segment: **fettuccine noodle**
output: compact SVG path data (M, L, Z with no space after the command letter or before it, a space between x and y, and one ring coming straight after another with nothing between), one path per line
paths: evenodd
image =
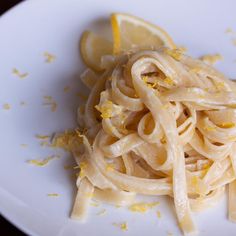
M80 130L79 135L83 143L82 148L75 145L73 152L80 169L80 174L77 180L78 191L72 213L72 218L84 219L89 200L93 198L124 206L133 203L136 194L152 195L156 196L163 195L171 196L174 201L178 221L184 234L195 232L196 228L191 215L191 211L200 211L215 205L225 192L225 188L229 183L229 219L236 222L236 143L236 109L236 87L234 82L228 79L214 68L200 61L184 55L176 49L163 48L158 50L132 52L122 55L114 56L102 75L93 75L93 80L89 69L83 75L84 84L89 84L90 93L86 104L78 109L78 119ZM90 76L89 83L85 76Z

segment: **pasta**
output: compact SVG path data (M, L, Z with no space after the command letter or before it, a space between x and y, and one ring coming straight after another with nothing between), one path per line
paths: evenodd
M76 161L80 167L80 173L77 179L78 191L71 217L80 219L85 217L89 200L93 198L124 206L134 202L136 194L171 196L174 201L177 218L181 228L185 234L196 232L196 228L190 212L203 210L214 205L225 192L225 188L229 183L229 217L230 221L236 221L235 205L236 191L236 125L236 87L234 82L228 79L214 68L201 61L182 54L178 49L169 49L164 47L157 50L142 50L132 51L119 55L102 58L107 66L105 72L97 75L88 70L83 75L82 81L91 89L88 99L84 105L78 109L78 117L79 129L78 136L82 141L82 145L74 144L72 150Z

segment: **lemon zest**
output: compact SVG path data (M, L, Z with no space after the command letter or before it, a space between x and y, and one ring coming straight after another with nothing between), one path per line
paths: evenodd
M223 57L219 54L214 54L212 55L209 54L205 55L201 57L200 56L200 60L201 60L206 63L213 65L218 61L223 60Z
M11 108L10 104L6 103L7 104L3 104L3 109L6 110L10 110Z
M182 56L182 52L180 50L176 49L166 49L165 52L167 54L173 58L174 59L178 61L180 61Z
M21 73L18 69L14 68L13 67L12 73L17 76L21 79L23 79L27 77L28 75L28 73Z
M47 195L47 196L52 197L58 197L60 195L56 193L50 193L48 194Z
M44 52L45 62L48 63L52 63L54 60L55 62L56 56L49 53L48 52Z
M48 139L51 137L47 135L36 135L36 138L43 140Z
M130 211L144 213L149 209L153 208L155 206L161 204L158 202L148 203L144 203L142 202L140 203L136 203L131 205L129 208Z
M167 84L171 86L174 85L174 81L169 77L166 77L163 81Z
M204 130L209 131L213 131L217 129L214 127L206 126L205 125Z
M161 217L161 212L159 211L156 212L158 218L160 219Z
M111 118L112 116L112 105L113 105L112 101L108 100L106 101L105 102L105 103L100 106L96 105L95 108L96 109L101 113L101 117L104 119Z
M56 158L56 156L50 156L42 160L33 159L31 160L26 161L30 164L41 167L45 166L52 160Z
M114 165L110 164L107 164L106 167L106 171L110 172L108 171L114 171Z
M231 122L224 122L219 125L219 126L223 128L231 128L235 127L235 123Z
M124 223L116 224L118 223L113 223L113 225L118 227L123 231L127 231L128 229L128 227L127 222L122 222Z
M77 145L81 144L81 137L79 137L76 131L66 131L63 133L61 133L57 135L53 138L52 143L50 146L56 148L61 148L67 151L71 151L73 145Z
M45 96L43 97L45 101L43 104L43 105L48 106L52 107L51 108L51 111L54 112L55 112L57 108L57 104L55 100L54 102L54 99L50 96Z
M232 28L227 28L225 32L226 33L233 33L233 32Z

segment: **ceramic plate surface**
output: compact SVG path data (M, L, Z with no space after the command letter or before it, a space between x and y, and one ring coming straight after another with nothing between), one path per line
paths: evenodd
M15 7L0 18L0 148L0 213L21 229L31 235L49 236L56 235L65 236L110 235L119 235L140 236L145 234L149 236L170 234L181 235L177 225L173 208L173 203L166 198L157 198L161 204L144 214L132 213L124 208L117 208L103 204L98 207L90 207L87 222L83 224L70 220L69 216L75 191L75 181L72 176L72 171L63 169L65 165L72 165L73 161L70 155L61 151L40 146L40 140L34 136L40 134L50 134L75 127L76 123L76 109L81 101L78 92L84 93L84 88L80 83L77 75L83 71L84 66L79 56L78 45L79 39L84 29L90 29L99 32L111 12L124 12L136 15L162 27L171 35L178 45L183 45L189 49L188 53L196 57L205 54L220 53L225 59L216 66L230 78L236 78L236 48L232 42L236 35L224 33L228 27L236 31L236 2L232 0L219 1L215 0L186 1L182 0L131 0L127 1L89 0L42 0L38 1L30 0ZM200 235L221 235L234 236L236 231L236 226L227 220L226 196L216 207L194 216L199 229ZM46 167L31 166L27 161L31 159L42 158L58 154L62 157L53 159ZM55 112L50 111L51 107L44 105L44 96L51 96L58 106ZM124 232L112 224L127 222L129 231ZM45 51L57 57L50 63L45 62ZM103 217L96 214L104 209L108 211ZM48 197L49 193L58 193L59 197ZM161 211L162 218L158 219L156 211ZM3 104L8 104L11 109L4 109ZM64 90L66 86L70 88L66 93ZM17 75L19 71L22 78Z

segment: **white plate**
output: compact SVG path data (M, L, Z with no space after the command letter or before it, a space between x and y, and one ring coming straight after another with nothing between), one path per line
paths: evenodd
M45 0L33 1L24 2L10 11L0 18L0 131L0 161L0 212L13 223L30 235L68 235L133 235L137 236L145 234L152 235L166 235L169 231L176 235L181 234L177 226L173 209L173 204L164 198L160 199L161 203L156 209L144 214L132 213L124 209L103 205L97 208L91 207L87 222L83 224L70 220L69 215L75 190L70 171L64 170L63 166L73 162L69 155L64 153L64 157L54 160L47 166L43 168L30 165L25 161L35 158L43 158L58 151L40 147L36 134L49 134L71 128L75 126L76 108L80 102L76 94L81 86L75 76L79 72L84 68L78 54L78 43L81 33L86 29L98 29L111 12L117 11L130 13L144 18L165 28L173 37L178 44L186 46L192 56L199 56L206 53L221 53L226 59L216 66L232 79L236 77L235 61L236 57L236 48L231 41L233 37L225 33L226 28L231 27L236 30L235 0L216 1L216 0L181 1L165 0L161 1L135 0L123 1L89 0L84 1L76 0ZM201 235L235 235L236 226L227 220L226 200L224 199L214 208L194 216ZM49 107L42 106L44 95L50 95L58 102L58 108L56 112L51 112ZM46 51L56 55L56 60L49 64L45 63L43 53ZM12 68L16 68L21 72L29 72L28 78L22 79L12 74ZM111 223L128 222L128 232L123 232ZM8 103L12 106L10 110L1 109L3 103ZM103 208L107 208L107 214L103 216L96 215ZM60 197L48 197L47 193L59 193ZM71 90L67 93L62 92L65 86L70 86ZM157 208L161 212L162 218L158 219L156 215ZM21 106L20 101L25 101L27 106ZM24 143L28 145L25 149L19 145Z

